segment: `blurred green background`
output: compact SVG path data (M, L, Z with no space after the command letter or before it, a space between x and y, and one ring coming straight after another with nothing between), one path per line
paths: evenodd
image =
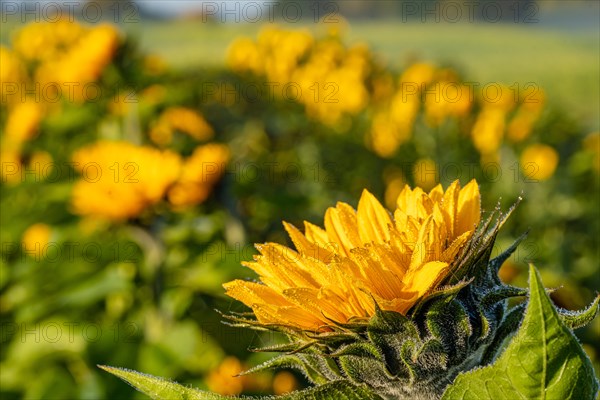
M223 295L222 283L252 274L239 264L256 254L251 244L272 241L289 244L280 221L285 220L300 226L303 219L321 225L326 208L341 200L355 206L364 187L391 207L404 184L431 186L476 178L481 185L484 213L492 212L498 201L504 211L521 195L524 199L497 241L498 253L529 228L529 236L501 271L504 280L524 287L528 262L540 268L546 286L559 288L552 297L561 308L578 309L590 303L600 286L598 270L600 226L600 64L599 5L593 1L521 1L502 6L504 18L494 22L484 16L452 23L448 2L295 2L307 17L293 24L279 16L276 28L263 21L220 21L221 16L191 3L94 1L104 18L97 23L77 9L78 23L52 17L40 5L38 23L3 3L0 69L2 146L0 304L0 395L4 398L144 398L133 389L96 368L96 363L125 367L228 394L282 393L304 385L302 377L288 372L239 378L231 376L269 356L246 351L272 339L223 325L218 311L243 309ZM599 371L600 325L597 318L590 326L576 332ZM447 87L500 87L503 96L496 100L475 89L472 97L438 94ZM329 20L314 21L315 6L323 14L334 11ZM272 95L252 91L278 84ZM299 86L302 96L278 89ZM406 84L419 88L409 95Z

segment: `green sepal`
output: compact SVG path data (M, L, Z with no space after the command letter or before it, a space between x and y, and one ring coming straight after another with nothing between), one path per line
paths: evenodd
M496 274L498 273L500 268L505 261L512 255L522 241L527 237L529 232L527 230L513 242L506 250L496 257L490 260L489 265L491 271Z
M470 279L468 280L463 280L453 285L449 286L445 286L438 288L418 302L417 305L412 308L409 313L410 316L417 316L425 306L434 301L442 299L449 300L455 297L461 290L469 285L474 279Z
M238 375L241 376L276 368L284 368L295 369L302 373L309 381L315 384L324 384L329 380L310 365L305 362L297 355L279 355L259 365L242 372Z
M432 335L440 341L449 357L449 362L452 364L458 363L466 357L468 350L468 340L473 331L469 318L465 309L459 302L453 300L448 302L444 302L440 301L433 304L428 310L426 316L426 322L428 330Z
M370 357L374 359L379 361L383 361L383 357L378 348L370 342L363 342L353 343L342 347L336 351L331 354L331 357L336 357L352 355L353 356L366 357Z
M459 261L453 268L453 273L449 275L445 283L449 284L453 284L468 276L475 278L475 284L482 287L495 285L500 283L496 273L492 273L489 263L494 243L499 230L504 224L521 201L520 196L507 212L503 214L499 212L499 204L496 209L480 227L476 231L473 236L457 257ZM494 224L490 229L491 222L497 213L499 215Z
M402 371L408 380L409 385L411 385L416 381L418 372L418 367L416 362L416 358L414 355L418 353L417 345L414 341L406 340L401 345L399 353L399 359L402 364Z
M487 291L482 297L480 301L481 308L486 309L490 308L496 304L505 300L512 297L518 297L527 295L527 289L512 286L508 285L501 285L492 288Z
M421 343L419 332L415 323L408 318L398 313L390 311L382 311L376 305L376 313L371 319L367 331L368 337L377 347L384 356L387 367L393 375L397 375L401 374L403 370L400 351L405 341L410 341L414 343Z
M324 355L313 349L311 349L306 353L298 353L298 357L322 376L331 381L343 378L343 375L336 361L330 355Z
M360 336L356 333L352 332L320 332L316 333L306 331L308 332L304 332L304 336L312 341L328 345L328 346L337 347L346 343L350 342L354 342L360 340Z
M484 352L482 358L481 365L486 365L492 362L495 358L505 339L517 330L524 314L525 308L525 302L514 307L510 310L496 330L494 336Z
M586 325L594 319L600 309L600 296L599 294L587 308L579 312L575 311L566 310L561 308L557 308L558 314L561 320L568 328L572 329L576 329L582 327Z
M419 367L419 371L427 371L430 375L435 372L441 372L447 369L448 361L448 356L441 341L434 338L430 338L421 345L421 346L413 356L414 365Z
M338 362L345 375L351 380L356 383L366 383L375 390L379 391L387 386L395 378L387 370L382 362L369 357L365 357L350 355L338 357Z
M252 352L279 352L292 354L303 350L318 342L314 341L307 341L305 342L293 342L260 347L251 348L247 349Z

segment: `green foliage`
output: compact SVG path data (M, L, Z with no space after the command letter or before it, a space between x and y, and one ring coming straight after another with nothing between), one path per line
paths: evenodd
M239 399L239 397L225 396L218 395L207 392L194 389L156 377L130 370L104 366L98 366L106 371L122 379L151 398L157 400L214 400ZM288 400L336 400L340 399L349 400L382 400L381 398L361 386L355 386L351 382L344 380L338 380L315 387L286 395L275 397L271 396L259 398L265 400L269 399Z
M502 354L492 365L464 373L458 376L456 380L444 393L443 400L473 399L483 400L488 399L529 399L533 398L550 399L571 399L592 400L596 398L599 386L590 361L574 335L562 321L545 291L537 271L531 264L529 273L530 289L528 304L523 321L517 333ZM596 300L590 308L598 309L598 304Z

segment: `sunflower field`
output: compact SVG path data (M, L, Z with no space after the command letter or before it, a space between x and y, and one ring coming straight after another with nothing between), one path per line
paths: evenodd
M227 38L222 62L180 64L148 44L143 26L137 30L109 21L94 23L63 18L3 26L0 53L1 200L0 323L0 396L4 399L60 399L149 398L97 366L111 371L155 398L175 398L174 392L156 392L113 366L159 376L217 395L283 395L319 384L337 384L338 396L309 398L353 398L338 383L350 377L360 398L406 398L391 390L368 392L380 378L358 378L345 370L320 370L323 345L327 356L365 358L374 344L399 351L387 336L380 341L360 324L372 316L413 315L416 328L436 326L422 297L474 285L472 297L480 301L477 279L461 272L474 269L480 257L502 259L498 274L508 303L518 309L524 298L539 298L569 321L569 310L587 310L588 325L574 331L586 359L600 372L600 325L595 317L600 285L600 138L597 109L586 121L551 95L557 92L533 82L479 82L457 63L426 57L404 57L402 63L389 62L375 44L355 39L351 23L340 17L311 24L263 23ZM414 369L388 363L386 373L413 381L434 377L413 353ZM270 359L275 351L315 358L299 366L286 358L253 374L237 375ZM432 355L426 363L468 363L458 352L445 358ZM460 300L469 317L497 312ZM199 55L208 44L179 36L172 43L186 42ZM475 227L498 218L503 229L484 227L491 240ZM589 92L598 92L598 81L590 77ZM176 33L178 21L148 23L169 25ZM422 351L439 354L424 341ZM509 218L499 218L517 202ZM370 369L382 368L372 357ZM292 336L294 347L281 340Z

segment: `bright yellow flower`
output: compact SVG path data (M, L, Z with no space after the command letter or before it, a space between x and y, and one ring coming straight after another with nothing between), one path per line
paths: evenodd
M403 169L397 166L391 165L385 167L382 173L383 182L384 182L386 186L385 197L385 206L393 210L396 206L396 200L404 188L407 184L405 174ZM392 190L388 190L389 185L395 188Z
M78 102L88 100L88 96L94 98L97 94L93 89L88 91L86 84L95 81L100 77L106 66L110 64L119 42L119 33L114 26L107 24L100 24L82 34L80 38L63 51L45 61L38 67L35 78L43 85L48 84L68 85L72 86L67 90L65 85L64 91L68 93L68 100Z
M22 62L14 52L3 46L0 46L0 98L1 104L10 103L21 101L20 92L22 88L21 85L25 75L25 68Z
M406 85L416 85L417 90L422 89L422 86L429 83L433 80L435 76L436 70L435 66L427 63L414 63L404 71L401 77L400 81Z
M17 184L22 181L23 177L22 178L23 166L21 160L21 155L19 149L10 148L14 146L8 146L3 142L0 147L0 161L1 165L0 170L0 176L2 184L7 183L12 185Z
M286 30L270 25L261 30L256 41L248 38L240 38L231 45L228 55L228 61L231 68L237 71L249 71L265 77L267 81L277 83L273 93L274 97L297 101L305 105L308 116L339 129L346 114L356 114L367 106L369 94L365 82L370 71L372 56L366 46L358 45L348 48L336 37L327 37L316 41L307 30Z
M168 151L160 151L146 146L137 146L127 142L110 142L106 141L97 143L79 150L74 154L73 159L82 177L74 186L72 196L72 203L75 214L97 216L112 220L120 220L136 216L142 212L144 208L157 202L163 198L168 188L173 184L180 174L181 161L178 154Z
M531 134L534 124L539 120L545 103L545 96L543 91L539 90L535 94L535 96L527 96L526 98L509 124L507 130L507 135L508 139L514 142L519 142L524 140Z
M29 171L36 171L36 181L44 179L56 179L57 174L54 171L54 162L53 158L51 154L45 151L34 151L29 158L28 167Z
M551 177L554 173L559 161L559 156L556 150L550 146L541 144L533 144L526 148L521 155L520 161L523 172L526 177L533 180L545 180Z
M9 140L15 143L21 143L30 139L36 134L43 115L41 104L31 99L27 99L25 102L17 103L11 110L7 119L4 135L6 135L7 140Z
M459 84L455 82L441 81L436 84L435 92L426 94L425 110L428 121L432 126L439 126L445 121L446 117L461 117L466 115L469 111L471 106L470 89L465 85Z
M486 107L479 114L471 132L473 143L476 149L483 155L490 155L495 153L500 147L504 136L505 124L505 113L501 108L495 107Z
M85 34L86 30L83 26L75 22L70 22L66 19L62 19L54 22L29 23L17 32L12 42L14 48L24 59L34 61L46 61L63 55L66 50L80 39Z
M228 65L233 69L239 71L249 70L259 74L262 71L261 64L261 56L257 45L251 38L245 37L241 37L232 42L227 52Z
M283 223L295 246L297 251L275 243L256 245L261 254L255 257L255 261L243 263L259 275L261 283L237 280L224 284L227 294L252 308L259 322L263 324L278 324L302 330L327 331L333 321L345 323L351 320L364 320L375 314L374 300L383 310L391 310L404 314L422 298L433 290L449 275L460 251L471 237L480 221L480 197L477 183L472 181L462 189L456 180L445 192L440 184L428 193L419 188L412 189L406 186L397 200L397 208L392 216L367 190L363 192L356 211L347 203L338 203L335 208L329 208L325 215L325 230L306 221L304 234L291 224Z
M203 202L210 194L213 186L220 178L224 172L227 163L229 159L229 149L225 145L217 144L208 144L203 146L198 147L190 157L185 162L183 166L181 175L177 181L169 191L168 195L170 203L177 207L183 207L197 204Z
M118 32L114 26L107 24L102 24L95 27L86 35L81 39L77 45L73 47L62 62L62 66L67 70L58 71L62 82L89 82L98 79L105 66L109 64L116 49L119 38ZM67 68L67 66L75 67L77 68Z
M516 103L513 89L512 91L508 86L501 84L496 85L491 85L481 90L481 101L484 108L491 108L500 110L506 113L513 109Z
M368 139L369 147L377 154L381 157L386 158L392 157L395 153L400 145L410 138L410 132L407 132L396 125L389 112L383 111L375 114L372 121Z
M51 235L51 229L48 225L41 223L37 223L30 226L24 233L22 237L22 245L26 253L39 257L43 253L44 249L50 241Z

